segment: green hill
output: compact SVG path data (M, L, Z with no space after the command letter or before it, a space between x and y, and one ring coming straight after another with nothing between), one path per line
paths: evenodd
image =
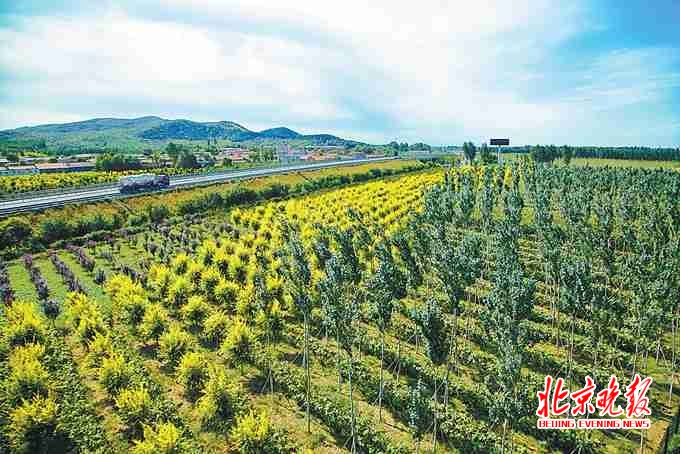
M170 120L152 116L147 116L133 119L100 118L77 122L60 124L50 124L0 131L0 149L30 149L54 153L98 152L115 150L136 152L165 146L168 142L216 141L221 145L229 144L272 143L283 141L309 145L354 145L359 143L327 134L304 135L285 127L279 127L258 132L250 130L234 122L227 121L211 122L197 122L184 119Z

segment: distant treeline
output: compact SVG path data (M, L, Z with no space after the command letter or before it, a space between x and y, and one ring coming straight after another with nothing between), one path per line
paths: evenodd
M139 158L135 156L119 154L107 154L109 153L97 157L96 166L97 170L110 171L119 171L140 169L142 167Z
M3 157L11 162L18 161L19 156L26 150L39 151L43 152L46 148L46 143L44 139L7 140L0 136L0 157Z
M661 148L639 147L575 147L574 157L585 158L632 159L669 161L680 160L680 148Z
M565 146L557 147L553 145L548 146L542 145L535 146L507 147L502 149L502 153L529 153L533 155L550 155L553 159L561 157L563 150L567 149L571 151L571 155L575 158L627 159L636 160L680 161L680 148L658 148L633 146L623 147ZM554 150L551 154L549 150Z

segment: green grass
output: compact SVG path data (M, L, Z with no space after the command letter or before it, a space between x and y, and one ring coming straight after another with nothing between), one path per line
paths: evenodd
M58 253L58 257L75 273L79 282L84 288L86 293L100 302L104 308L109 308L111 304L111 301L108 295L104 292L102 287L95 283L92 273L87 272L68 251L63 251ZM97 265L95 267L96 271L99 261L96 261Z
M22 260L16 260L11 262L7 266L7 271L12 288L14 292L14 297L16 300L35 301L39 298L34 285L30 279L30 276L24 265Z
M62 304L70 290L68 288L64 283L61 276L57 271L47 256L35 256L35 265L41 272L43 277L48 283L50 290L49 298L55 299Z

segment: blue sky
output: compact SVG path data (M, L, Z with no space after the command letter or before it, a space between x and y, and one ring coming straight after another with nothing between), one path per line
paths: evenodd
M65 122L97 117L132 117L148 115L199 120L233 120L255 130L284 125L303 132L326 132L376 143L394 140L454 145L467 140L482 142L493 136L509 136L513 144L553 143L558 144L680 146L680 4L677 0L631 1L478 0L474 2L421 0L416 2L345 0L341 2L248 0L153 0L89 2L74 0L57 3L45 1L0 2L0 129L51 122Z

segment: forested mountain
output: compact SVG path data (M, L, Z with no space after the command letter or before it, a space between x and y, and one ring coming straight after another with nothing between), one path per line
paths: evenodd
M136 151L161 146L170 141L220 141L220 143L265 142L287 141L292 140L311 145L353 145L357 142L326 134L304 135L285 127L272 128L257 132L230 121L208 122L197 122L184 119L170 120L152 116L147 116L133 119L101 118L62 124L51 124L0 131L0 146L7 148L25 148L56 152L67 152L101 151L115 149L126 151Z

